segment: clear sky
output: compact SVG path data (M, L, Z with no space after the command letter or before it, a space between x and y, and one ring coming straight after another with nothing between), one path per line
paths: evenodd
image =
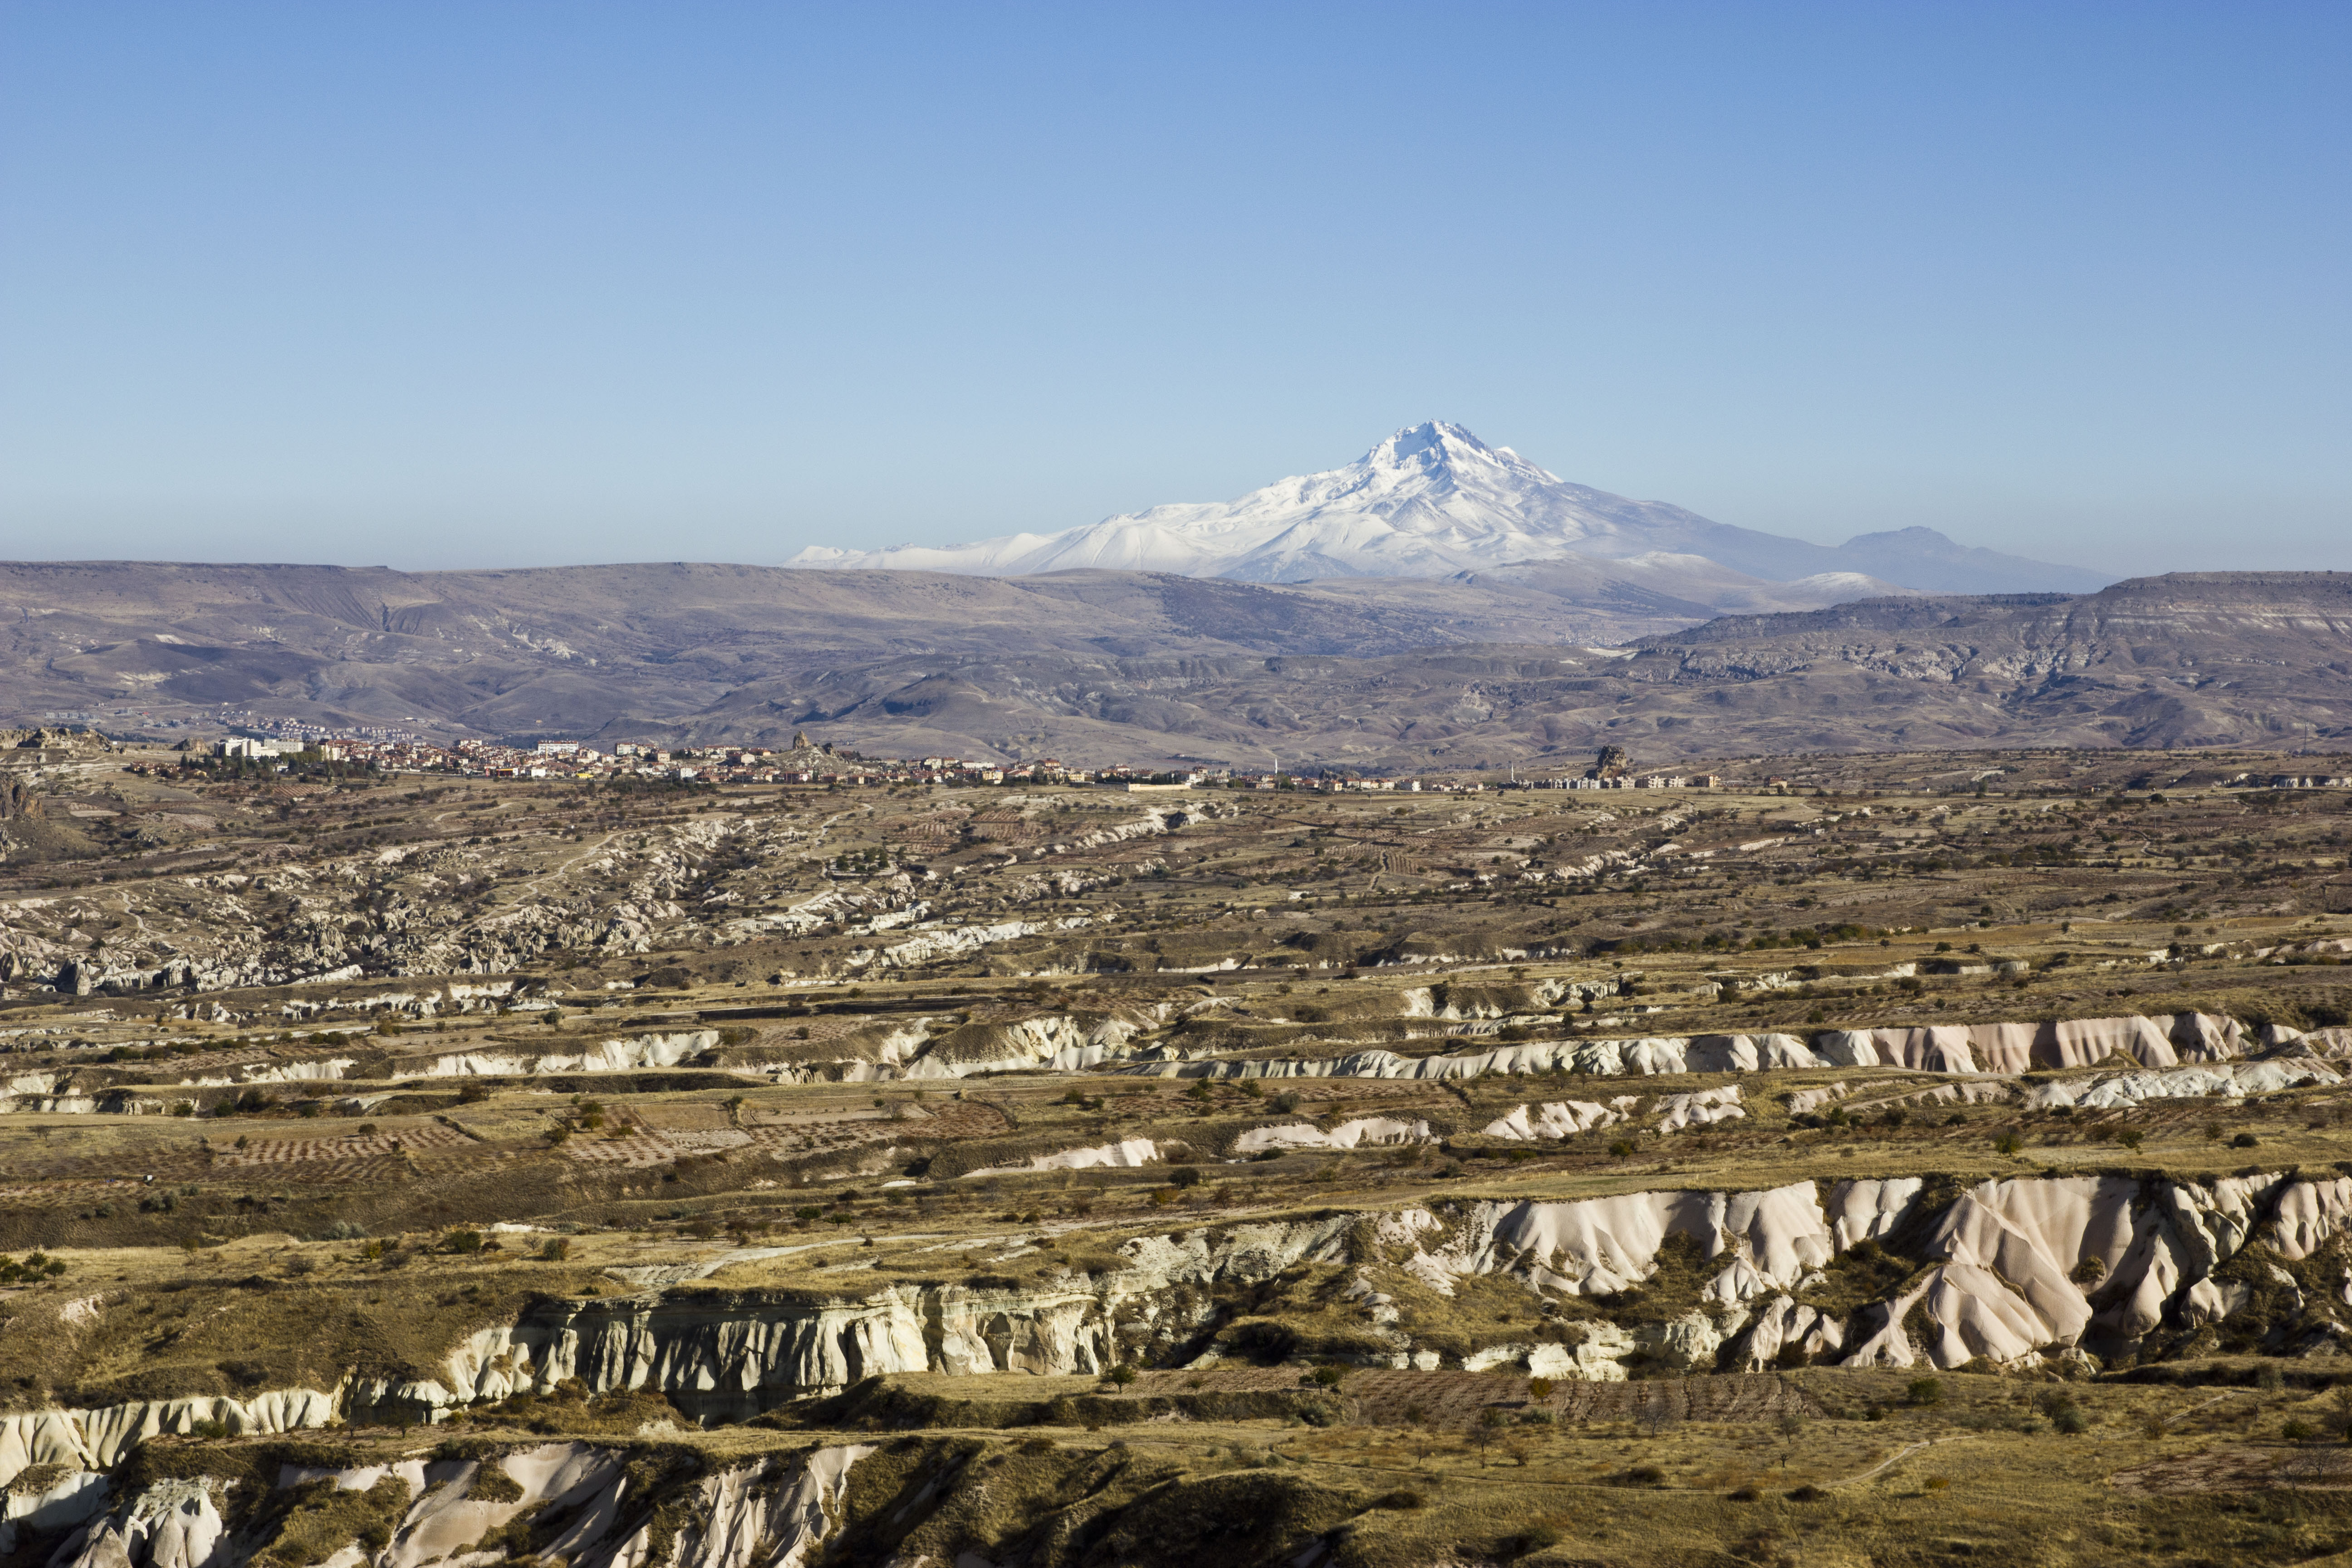
M2351 8L2340 4L1178 5L378 4L0 0L0 556L306 561L432 567L664 559L777 562L806 542L864 546L1061 529L1160 501L1214 500L1353 458L1396 426L1448 417L1577 480L1821 542L1918 522L1993 547L2124 572L2236 566L2352 568Z

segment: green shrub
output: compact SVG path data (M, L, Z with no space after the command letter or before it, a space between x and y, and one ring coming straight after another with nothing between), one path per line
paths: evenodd
M2052 1411L2051 1418L2053 1428L2063 1434L2078 1435L2087 1430L2090 1424L2087 1417L2079 1407L2067 1402Z

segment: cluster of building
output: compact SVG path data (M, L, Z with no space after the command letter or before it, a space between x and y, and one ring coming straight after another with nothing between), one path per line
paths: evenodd
M1689 775L1664 774L1561 777L1522 782L1518 787L1537 789L1597 790L1706 788L1719 787L1721 780L1712 773Z
M689 782L868 786L932 784L990 785L1018 784L1089 784L1139 794L1185 791L1198 788L1314 793L1460 793L1498 788L1590 790L1708 788L1720 783L1714 774L1518 778L1501 784L1329 774L1253 773L1206 768L1177 773L1125 766L1082 770L1051 758L1003 764L938 755L909 759L870 759L796 735L792 747L776 749L744 746L676 748L623 741L604 751L584 742L544 741L525 747L467 739L446 746L412 736L373 736L352 731L313 734L306 725L297 732L236 734L214 743L215 756L275 761L281 770L294 768L298 759L362 764L384 772L438 773L494 779L601 780L625 778Z

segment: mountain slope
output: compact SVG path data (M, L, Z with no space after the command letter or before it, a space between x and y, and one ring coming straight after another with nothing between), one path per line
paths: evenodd
M1308 585L1267 585L1164 574L1074 571L1013 578L902 572L819 573L724 564L662 563L430 574L333 567L125 563L0 563L0 710L37 721L45 711L91 711L102 723L215 704L332 723L394 723L457 733L584 732L681 723L751 685L824 672L848 679L901 658L1192 658L1230 655L1369 657L1462 644L1619 644L1729 612L1797 610L1887 590L1882 583L1775 585L1717 569L1699 576L1652 563L1583 563L1454 580L1341 579ZM1660 588L1668 580L1700 595L1687 600Z
M1262 767L1331 763L1407 771L1583 755L1601 743L1627 745L1645 761L1743 753L1985 747L2197 747L2296 744L2336 748L2352 740L2352 574L2210 574L2129 580L2092 595L1900 597L1800 613L1723 618L1645 639L1633 648L1441 647L1369 658L1011 658L988 656L898 660L749 689L695 720L695 732L716 740L780 732L805 722L881 750L916 734L935 746L985 744L1005 754L1112 755L1155 744L1160 754Z
M0 717L35 722L60 710L129 732L230 710L338 724L384 724L448 734L783 743L802 726L865 751L1114 763L1182 757L1239 764L1427 770L1577 754L1602 743L1630 744L1643 758L1897 747L2336 744L2352 736L2352 574L2214 574L2131 580L2091 595L1906 595L1705 620L1710 607L1585 557L1440 580L1347 579L1299 587L1103 571L1015 578L666 564L455 574L124 563L0 564ZM1714 605L1800 586L1760 584L1716 569Z
M1715 522L1667 503L1636 500L1563 480L1504 447L1489 447L1461 426L1432 421L1397 432L1344 468L1281 480L1228 502L1163 505L1055 534L1024 533L945 548L909 546L863 552L808 547L786 563L805 568L923 570L988 575L1021 575L1074 569L1165 572L1277 584L1336 577L1436 577L1579 556L1617 562L1678 555L1772 582L1847 573L1906 588L1940 592L2095 589L2105 580L2095 574L1962 547L1931 530L1913 528L1828 547ZM1681 598L1703 596L1661 585Z
M154 563L0 563L0 711L37 722L45 712L88 712L103 727L135 728L140 712L177 715L222 706L335 724L394 724L454 734L666 732L751 685L826 674L848 679L901 658L1175 658L1300 655L1363 657L1469 642L1618 643L1704 619L1717 609L1598 580L1567 594L1508 584L1413 583L1389 595L1130 573L1072 572L1013 579L899 572L815 573L728 564L651 563L510 571L407 574L388 569ZM1715 585L1724 609L1814 607L1821 600L1748 604L1753 586L1741 578Z

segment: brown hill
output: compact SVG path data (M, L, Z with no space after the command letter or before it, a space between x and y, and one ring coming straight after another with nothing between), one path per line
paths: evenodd
M237 710L344 723L392 723L446 733L784 742L802 724L863 750L1101 759L1193 758L1248 765L1475 766L1627 742L1643 760L1735 752L2032 744L2173 746L2327 742L2352 732L2352 574L2206 574L2130 580L2093 595L1879 598L1818 610L1692 621L1708 607L1665 599L1631 578L1545 585L1496 573L1453 581L1270 586L1161 574L1085 572L1011 580L885 572L825 574L685 563L423 574L317 567L26 563L0 567L0 705L22 717L70 709L134 730L141 715Z

